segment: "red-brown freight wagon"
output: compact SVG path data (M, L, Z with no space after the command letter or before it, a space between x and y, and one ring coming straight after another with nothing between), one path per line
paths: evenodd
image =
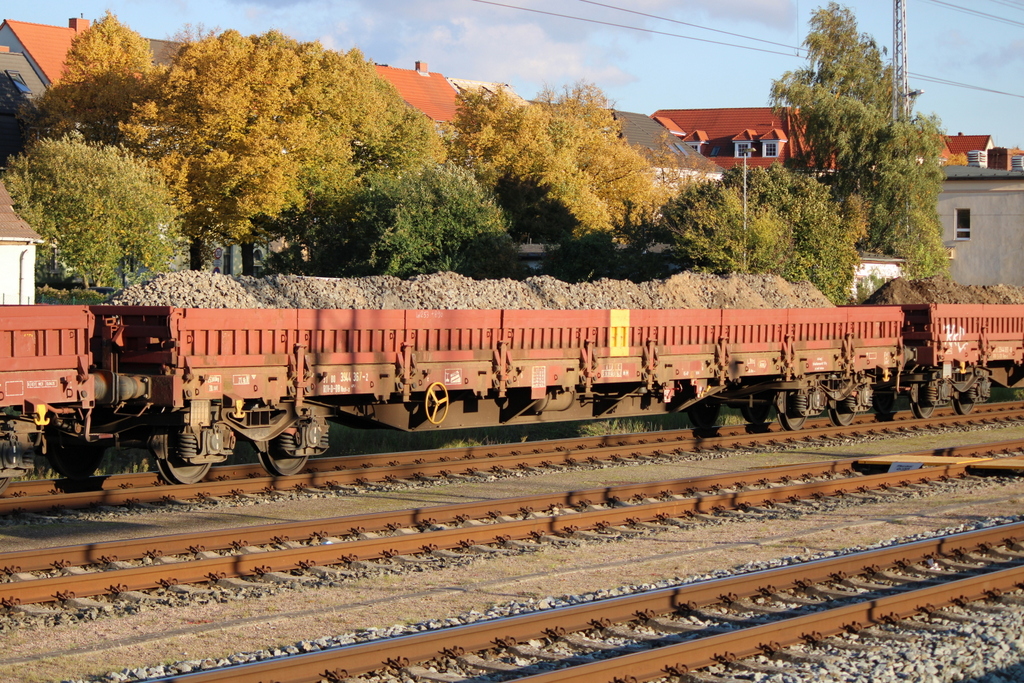
M94 363L109 398L91 415L90 436L144 438L155 451L163 475L173 481L192 481L230 454L238 438L254 442L270 472L292 473L327 447L327 421L410 430L585 419L687 410L698 426L713 422L721 405L737 405L751 421L764 421L775 405L786 428L798 428L808 416L826 410L840 424L870 406L876 385L891 393L902 366L900 334L904 312L898 307L755 310L246 310L95 306Z
M920 416L930 415L936 406L952 402L954 409L961 413L969 412L976 403L988 400L992 381L1001 386L1016 387L1024 385L1024 305L942 304L902 305L906 320L903 334L908 364L903 381L908 387L914 412Z
M42 434L62 416L72 417L80 424L85 410L93 407L95 398L94 379L90 374L89 342L92 334L93 318L88 308L76 306L0 306L0 410L0 488L0 492L7 488L11 478L31 471L35 454L43 444ZM68 472L74 473L75 459L67 460L59 438L55 438L53 450L49 453L56 468L69 467Z

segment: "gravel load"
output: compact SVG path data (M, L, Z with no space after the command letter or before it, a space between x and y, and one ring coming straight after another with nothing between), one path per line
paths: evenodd
M263 277L232 276L196 271L163 274L144 284L132 286L115 294L109 302L118 305L159 305L192 308L414 309L561 309L786 308L832 307L831 302L809 282L792 283L773 275L719 275L685 272L665 279L639 283L607 279L586 283L570 284L545 275L522 280L475 280L450 272L416 276L406 280L388 276L337 279L279 275Z
M917 279L897 278L890 281L881 287L864 302L867 304L1000 304L1024 304L1024 288L1006 285L961 285L944 276L934 276L929 278Z

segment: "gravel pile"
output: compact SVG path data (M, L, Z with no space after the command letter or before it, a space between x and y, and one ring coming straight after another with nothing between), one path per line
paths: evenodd
M916 280L897 278L886 283L866 300L866 304L966 304L1024 304L1024 287L1017 287L1006 285L981 286L977 285L961 285L944 276L936 276Z
M404 281L391 276L337 279L274 275L262 278L238 277L195 271L184 271L161 275L144 284L133 286L115 294L109 303L120 305L159 305L200 308L421 309L657 309L680 308L790 308L832 307L827 298L809 282L791 283L772 275L736 275L722 276L689 272L643 283L605 279L590 283L570 284L545 275L518 281L509 279L477 281L451 272L417 276Z

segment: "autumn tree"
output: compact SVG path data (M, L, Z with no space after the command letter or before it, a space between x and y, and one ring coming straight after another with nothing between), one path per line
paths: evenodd
M134 104L145 99L154 67L149 41L120 22L109 10L103 18L75 37L67 54L63 73L35 103L35 110L28 113L28 126L42 136L58 138L71 131L78 131L85 140L107 144L117 144L123 141L120 125L131 117Z
M141 151L154 159L175 191L183 216L184 231L190 241L190 267L200 269L211 243L241 244L249 273L253 243L275 237L283 227L277 222L287 214L301 212L312 200L329 203L354 190L367 168L383 168L398 173L436 158L441 147L428 121L408 108L390 85L382 82L358 50L343 54L323 49L318 43L299 43L273 31L250 38L230 30L183 44L169 69L157 79L152 99L140 105L126 131Z
M653 214L664 198L650 164L639 152L620 138L620 125L613 117L609 102L596 86L579 83L560 92L544 91L535 103L525 104L503 91L493 93L480 91L463 94L448 142L450 159L473 169L484 184L494 189L511 220L513 237L520 240L530 238L553 243L568 234L610 230L625 219L627 212L647 211Z
M855 198L842 203L836 202L827 187L805 173L791 171L776 163L765 169L752 169L748 172L746 221L743 206L743 170L739 166L726 172L721 183L699 183L688 187L665 207L664 218L667 228L674 236L677 258L684 266L695 270L720 273L738 272L773 273L792 281L809 280L836 304L848 303L854 272L859 259L856 245L864 234L866 222L862 206Z
M907 272L921 276L944 272L948 266L941 240L941 227L935 209L943 178L938 159L943 145L938 121L932 117L918 116L892 121L892 67L884 61L881 50L869 35L859 33L852 11L833 2L815 12L804 44L809 53L807 66L788 73L773 83L772 96L775 107L787 107L799 138L791 164L814 172L831 187L838 201L859 198L865 207L868 227L862 246L873 251L907 258Z
M15 202L15 210L44 237L48 247L55 248L59 259L68 272L81 276L86 286L94 284L115 284L119 272L126 281L135 270L162 271L169 267L176 245L176 212L171 194L157 171L119 147L87 142L80 135L70 134L59 139L43 139L11 161L2 179Z

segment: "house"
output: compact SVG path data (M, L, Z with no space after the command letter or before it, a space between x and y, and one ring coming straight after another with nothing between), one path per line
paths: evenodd
M0 304L33 304L35 296L35 260L36 246L44 241L30 226L15 213L12 199L2 181L0 181Z
M0 45L7 46L11 52L18 52L25 55L39 79L46 87L57 81L63 73L65 58L74 38L89 27L90 21L85 19L71 18L66 28L5 19L0 26Z
M702 156L659 121L643 114L612 109L613 118L621 124L621 137L644 154L667 164L667 167L659 168L659 177L667 183L678 182L682 177L699 176L710 179L721 179L721 171L715 172L716 166Z
M1024 285L1024 272L1016 257L1024 247L1024 171L1017 171L969 166L948 166L944 168L946 176L937 204L942 226L944 243L950 251L951 276L958 283L976 285L1004 284L1018 286Z
M665 109L656 112L650 117L664 126L695 151L725 170L742 164L745 156L749 167L766 167L777 162L783 162L792 155L795 142L791 133L790 117L787 112L777 113L770 107L752 107L746 108L686 109Z
M4 168L9 158L21 152L25 141L17 116L20 109L42 93L44 86L24 54L12 52L4 46L0 46L0 168Z
M948 159L950 156L962 154L966 157L972 152L987 152L995 147L993 139L990 135L965 135L961 132L954 136L950 135L943 136L946 148L946 152L943 156Z
M446 123L455 119L457 91L443 75L437 72L430 73L427 62L416 61L415 70L401 69L384 65L376 65L377 74L392 84L410 107L420 110L435 122Z

